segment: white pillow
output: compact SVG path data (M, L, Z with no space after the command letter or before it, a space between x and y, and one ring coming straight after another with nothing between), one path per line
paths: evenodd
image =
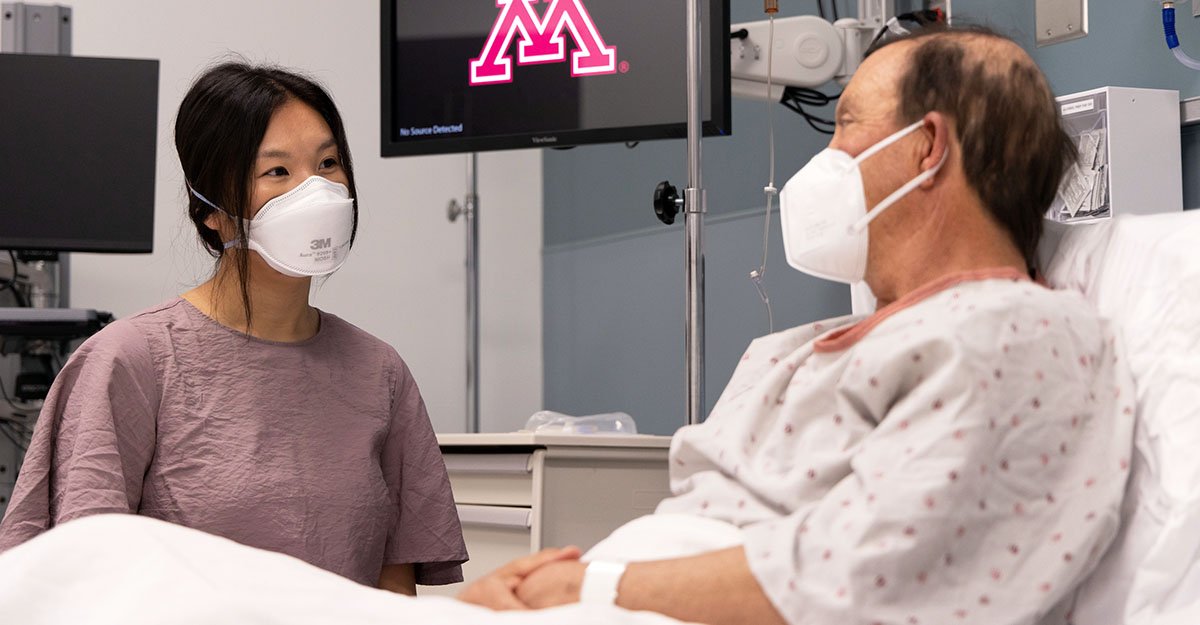
M1084 584L1074 616L1078 625L1142 625L1171 622L1200 623L1200 210L1182 213L1124 217L1094 225L1064 226L1050 222L1041 249L1042 263L1050 286L1078 290L1119 328L1137 385L1138 424L1123 530L1090 579Z

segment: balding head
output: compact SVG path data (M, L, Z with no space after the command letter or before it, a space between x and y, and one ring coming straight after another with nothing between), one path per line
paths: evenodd
M1062 129L1052 93L1045 78L1031 58L1014 42L987 30L974 28L926 31L889 43L870 54L860 70L888 76L866 77L865 83L891 81L888 101L896 115L894 122L898 127L915 122L931 111L942 113L952 121L955 138L961 149L961 165L964 177L997 222L1006 229L1029 266L1033 266L1044 215L1053 200L1062 176L1077 155L1073 142Z

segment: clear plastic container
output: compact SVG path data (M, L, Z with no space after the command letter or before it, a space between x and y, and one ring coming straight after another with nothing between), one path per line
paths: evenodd
M551 411L539 411L528 419L522 431L559 434L584 435L596 434L613 435L638 434L634 419L628 414L621 412L581 416L571 416Z

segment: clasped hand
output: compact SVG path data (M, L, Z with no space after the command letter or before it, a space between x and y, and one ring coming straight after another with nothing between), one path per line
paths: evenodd
M458 596L460 600L496 610L515 610L538 609L578 602L585 565L578 560L582 553L576 546L558 549L546 549L534 554L513 561L471 584Z

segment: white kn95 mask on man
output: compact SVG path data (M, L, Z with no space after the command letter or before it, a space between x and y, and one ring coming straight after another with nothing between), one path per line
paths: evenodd
M319 176L311 176L293 189L266 202L253 219L243 221L247 232L248 248L255 251L275 270L292 277L307 277L331 274L344 263L348 255L354 223L353 201L346 186ZM188 188L198 199L224 213L229 214L193 189ZM235 239L224 243L226 249L237 246L239 242Z
M880 141L854 158L840 150L826 148L815 156L785 184L780 196L780 213L786 259L793 268L817 277L850 284L861 282L865 277L868 252L868 224L882 212L921 184L935 175L945 161L945 152L938 165L920 174L891 194L868 212L860 167L860 163L921 127L924 122L918 121Z

